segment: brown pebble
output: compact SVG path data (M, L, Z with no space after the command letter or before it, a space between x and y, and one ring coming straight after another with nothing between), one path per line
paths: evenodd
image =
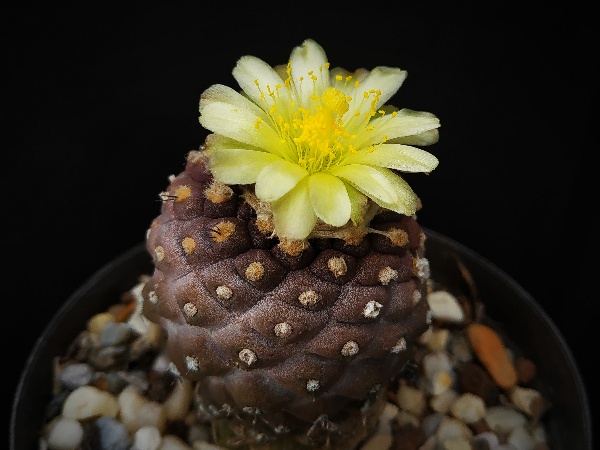
M416 427L409 424L401 425L394 421L392 423L392 444L389 450L418 450L424 444L427 439L427 437L424 431L421 427Z
M492 406L498 404L499 400L499 389L495 383L481 366L475 362L466 362L457 367L457 377L456 381L458 393L470 393L478 396L483 399L484 403L488 406Z
M491 430L487 423L484 419L481 419L477 421L469 424L469 426L472 430L475 435L485 432L491 431Z
M517 374L518 382L521 384L528 384L536 377L537 373L537 367L534 362L529 359L522 356L516 358L514 363Z

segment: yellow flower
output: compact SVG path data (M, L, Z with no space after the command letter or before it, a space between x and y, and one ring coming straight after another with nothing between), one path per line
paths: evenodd
M360 224L367 197L384 208L406 215L415 214L418 198L398 172L431 172L439 163L435 156L412 145L428 145L437 142L439 121L433 114L405 109L398 110L385 104L399 89L408 73L397 68L380 66L370 70L360 69L352 73L340 68L331 69L323 48L313 40L308 39L292 51L288 65L272 67L257 57L244 56L239 59L232 73L243 92L218 84L210 87L201 95L199 124L212 132L206 139L206 153L209 158L209 167L215 179L229 185L255 185L255 195L261 200L270 204L276 233L280 238L306 239L319 220L334 227L344 226L350 221L355 225Z

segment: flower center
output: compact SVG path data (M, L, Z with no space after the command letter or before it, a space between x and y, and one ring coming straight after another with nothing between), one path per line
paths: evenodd
M264 109L268 114L272 125L281 137L281 144L289 147L294 155L294 161L310 173L314 173L326 171L333 166L340 164L348 154L358 152L352 142L360 134L369 133L375 129L368 123L377 113L384 115L384 111L376 111L376 107L381 91L375 90L362 92L362 102L368 101L370 105L366 113L360 114L361 103L353 114L347 115L352 98L336 87L327 87L319 97L317 87L321 80L312 71L308 73L308 77L300 77L298 82L294 82L291 76L291 62L286 68L287 76L283 85L276 85L274 89L267 85L265 90L260 89ZM352 74L345 77L338 75L335 82L349 83L353 79ZM302 91L308 87L313 93L302 101ZM282 88L288 91L290 101L284 101L285 96L281 96L279 92ZM355 95L359 95L358 90L360 83L354 80ZM260 88L260 81L255 79L255 84ZM372 145L368 150L372 151L376 146ZM261 118L255 125L260 126ZM388 138L383 137L383 142Z
M296 131L296 137L291 138L295 145L299 164L310 173L318 172L328 168L346 154L349 148L342 141L352 137L346 132L341 118L348 110L349 106L345 95L338 89L331 87L326 89L321 97L312 94L310 108L299 107L293 115L291 128Z

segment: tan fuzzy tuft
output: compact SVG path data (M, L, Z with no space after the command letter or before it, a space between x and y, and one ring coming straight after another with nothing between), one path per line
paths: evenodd
M294 257L299 255L306 249L311 245L308 242L303 240L298 240L286 239L284 238L279 242L278 247L282 250L287 254Z
M223 203L231 199L234 193L232 189L228 185L215 181L205 190L205 197L213 203Z
M230 236L234 233L235 229L235 224L229 221L220 221L215 227L211 229L211 237L215 242L222 243L228 240Z

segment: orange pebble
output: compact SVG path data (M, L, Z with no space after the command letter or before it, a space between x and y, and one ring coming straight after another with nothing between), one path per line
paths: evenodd
M134 301L131 302L125 305L125 309L124 307L119 313L115 320L115 322L123 322L127 320L135 310L137 305L138 304Z
M509 355L508 351L499 335L491 328L485 325L478 323L470 323L466 330L468 339L475 354L479 360L484 366L494 381L502 388L507 389L513 386L517 383L517 375L514 364Z

